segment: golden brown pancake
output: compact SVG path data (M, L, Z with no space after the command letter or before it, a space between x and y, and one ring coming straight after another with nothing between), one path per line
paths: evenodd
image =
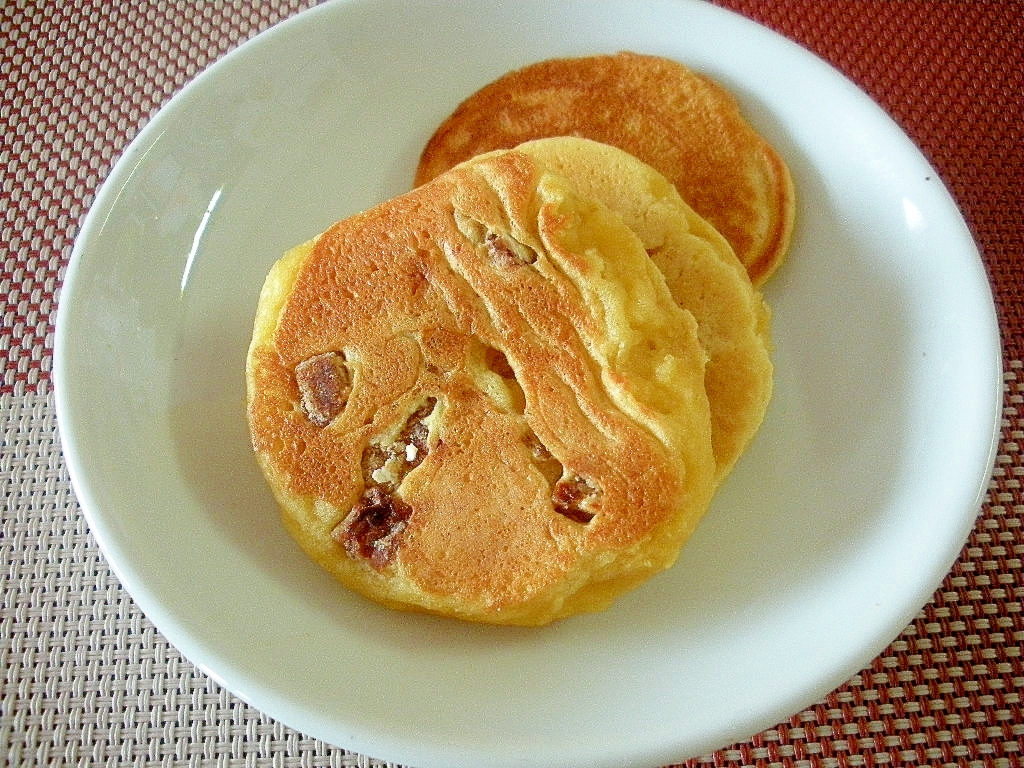
M504 152L445 173L432 182L337 224L314 240L292 250L273 267L261 293L247 365L250 428L257 458L281 507L287 528L313 558L351 588L387 605L494 623L541 624L569 614L604 608L618 595L671 564L709 503L716 482L709 407L704 388L705 355L693 316L679 306L636 234L603 205L576 193L570 183L522 152Z
M565 135L577 136L616 146L646 162L672 181L685 201L728 240L756 286L762 284L780 264L789 248L795 208L794 191L789 171L781 157L745 120L734 97L719 85L676 62L660 57L624 52L620 54L546 60L509 73L470 95L440 126L424 147L414 181L418 186L460 162L487 151L514 147L528 140Z
M600 201L623 218L624 223L638 235L646 250L665 277L670 291L680 306L692 313L698 324L700 340L708 354L705 384L711 412L713 444L719 482L726 477L761 425L771 396L773 369L770 357L770 312L759 291L753 288L743 267L724 238L684 202L672 184L657 171L627 153L609 145L573 137L559 137L528 142L516 148L539 161L545 169L570 179L577 194Z

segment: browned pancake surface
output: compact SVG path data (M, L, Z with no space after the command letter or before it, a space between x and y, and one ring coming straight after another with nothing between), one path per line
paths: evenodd
M654 167L672 181L685 201L727 238L756 286L764 282L783 260L791 238L795 206L793 185L787 166L777 152L746 122L733 96L714 82L669 59L625 52L621 54L547 60L507 74L471 95L443 122L424 147L414 183L420 185L454 165L486 151L515 147L526 140L565 135L578 136L619 147Z

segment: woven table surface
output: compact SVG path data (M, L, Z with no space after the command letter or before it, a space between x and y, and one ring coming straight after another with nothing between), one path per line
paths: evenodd
M386 764L294 731L236 698L200 671L163 638L115 578L83 519L62 460L50 376L56 302L74 238L99 186L129 142L161 106L206 66L254 35L311 4L304 0L156 4L71 1L36 4L10 0L0 4L0 137L3 325L0 340L5 363L0 391L3 444L0 467L3 506L0 570L4 593L0 626L0 760L10 765L182 765L365 766ZM956 199L980 248L993 287L1003 340L1004 392L1002 432L995 469L978 521L951 571L910 625L867 667L823 699L748 740L686 762L687 766L863 766L886 765L1017 766L1024 763L1023 649L1024 643L1024 491L1024 311L1024 4L1017 2L850 2L728 0L721 3L806 46L850 77L893 117L930 159ZM510 763L521 746L508 744Z

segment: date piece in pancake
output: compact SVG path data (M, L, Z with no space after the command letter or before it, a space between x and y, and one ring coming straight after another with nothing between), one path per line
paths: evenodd
M579 136L619 147L654 167L674 183L684 200L727 238L755 285L761 285L778 267L789 248L795 211L794 189L788 167L772 146L761 137L743 116L735 98L721 86L674 61L660 57L624 52L618 54L546 60L509 73L470 95L438 128L423 150L414 180L418 186L454 165L490 150L512 148L528 140L565 135Z
M700 339L709 356L705 377L712 422L712 438L719 482L725 478L760 427L771 396L773 369L770 356L770 312L761 294L755 289L727 241L707 222L693 211L664 176L629 154L612 146L574 137L559 137L528 142L516 148L540 162L544 168L570 179L577 193L599 201L621 216L625 224L636 232L649 255L664 275L674 299L697 319Z
M261 293L247 365L249 427L258 460L282 508L285 526L313 558L348 586L382 603L484 622L532 625L607 606L618 595L671 564L708 505L716 481L709 408L704 388L705 355L692 314L679 307L637 236L603 205L576 194L569 183L521 152L505 152L444 174L431 183L337 224L314 240L290 251L272 268Z

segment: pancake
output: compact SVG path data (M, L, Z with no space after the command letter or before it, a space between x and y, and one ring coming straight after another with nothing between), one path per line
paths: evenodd
M282 510L284 525L311 557L349 587L386 605L489 623L533 625L608 606L618 595L672 564L709 504L716 483L710 411L704 387L705 355L692 314L679 306L636 234L602 203L576 193L570 183L524 153L512 150L454 169L423 186L338 223L275 263L261 292L246 368L249 424L256 457Z
M783 260L791 239L795 207L794 190L788 167L773 147L758 134L741 113L736 99L719 85L676 62L660 57L624 52L620 54L546 60L509 73L468 96L438 128L423 149L414 180L417 186L455 165L487 151L512 148L528 140L565 135L577 136L616 146L643 160L671 180L687 203L728 240L756 286L763 284Z
M625 224L637 234L645 249L665 277L669 290L679 305L693 314L698 324L698 335L709 357L704 381L710 407L717 479L720 483L729 473L761 425L772 393L773 369L770 357L770 311L759 291L754 289L743 267L722 235L685 203L671 183L657 171L627 153L611 146L571 136L529 141L516 149L538 160L545 169L568 178L579 195L599 201L621 216Z

